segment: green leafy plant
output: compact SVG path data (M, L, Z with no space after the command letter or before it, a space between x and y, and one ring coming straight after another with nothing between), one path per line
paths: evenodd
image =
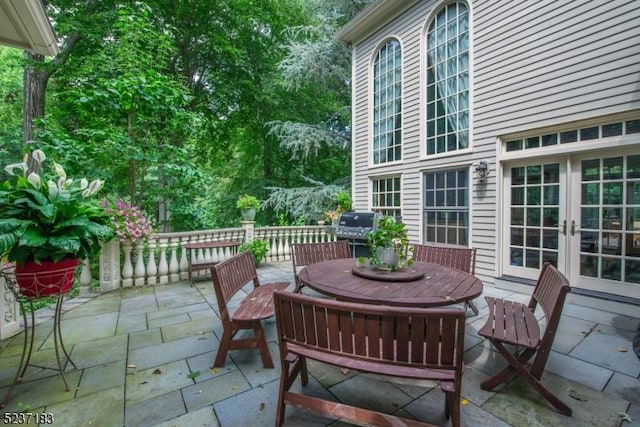
M102 187L104 183L98 179L89 182L84 178L78 180L67 177L65 170L61 165L50 160L46 161L45 153L41 150L33 150L31 157L39 166L41 173L30 171L26 163L16 163L5 166L5 171L9 176L0 186L0 258L23 265L28 261L39 263L46 260L51 261L74 258L84 259L99 252L101 243L110 240L114 234L109 217L93 197Z
M383 216L377 220L377 227L367 235L367 243L371 253L369 259L371 265L384 269L392 271L401 268L405 265L413 265L413 259L409 257L408 237L406 229L406 224L400 221L396 221L395 217L391 216ZM398 263L391 263L386 261L381 258L379 249L393 249L398 259Z
M254 196L245 194L239 197L236 203L236 207L241 210L252 209L260 209L260 201Z
M336 199L337 207L342 211L350 211L352 207L352 201L350 192L346 190L340 190L336 195Z
M269 250L269 246L267 241L258 239L255 239L250 242L246 242L242 244L238 247L239 252L250 251L252 255L255 265L258 266L264 259Z

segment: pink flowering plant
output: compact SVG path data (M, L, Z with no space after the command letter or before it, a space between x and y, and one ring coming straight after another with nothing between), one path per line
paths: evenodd
M104 201L105 211L109 216L117 238L122 242L129 240L134 243L138 240L143 240L147 238L154 232L153 225L139 207L131 205L121 199L115 202Z

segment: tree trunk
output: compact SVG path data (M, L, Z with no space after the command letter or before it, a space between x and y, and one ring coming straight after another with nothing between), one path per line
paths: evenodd
M51 73L42 67L44 63L44 55L27 52L25 53L27 60L23 76L23 145L25 146L33 141L38 129L34 122L38 119L44 119L46 87ZM37 171L37 164L29 158L25 159L29 166L29 170Z
M34 123L34 119L39 119L44 118L46 88L50 73L42 70L40 65L44 63L44 56L39 54L29 53L27 51L26 55L28 62L24 69L23 80L23 142L25 145L32 141L36 129Z

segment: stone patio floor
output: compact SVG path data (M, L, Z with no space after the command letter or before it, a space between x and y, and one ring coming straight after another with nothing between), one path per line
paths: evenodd
M65 344L78 368L67 365L66 374L72 389L67 392L57 371L29 369L31 376L15 387L4 411L8 415L17 411L51 414L57 426L274 426L280 368L278 362L275 325L272 319L265 324L276 369L263 369L258 351L231 351L223 369L210 369L222 330L210 279L202 277L192 288L187 283L131 288L104 293L90 292L65 302L62 331ZM631 339L640 319L571 304L565 305L561 324L542 380L573 408L573 417L560 415L521 380L516 379L497 392L481 391L479 383L506 364L489 343L475 333L485 322L486 306L482 297L475 301L480 311L479 316L468 315L461 411L463 426L640 426L640 362L631 349ZM326 365L310 363L310 382L304 392L440 425L451 425L444 419L444 397L438 386L427 386L340 370ZM0 396L4 396L15 374L22 347L22 334L0 343ZM51 310L40 310L32 361L43 364L54 362ZM320 417L287 406L285 426L341 426L343 422ZM290 262L262 264L258 271L262 281L293 279ZM485 286L484 294L526 301L529 296ZM298 380L294 387L301 388Z

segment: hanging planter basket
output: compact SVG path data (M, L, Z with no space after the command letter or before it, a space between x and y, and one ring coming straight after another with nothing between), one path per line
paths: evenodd
M75 271L79 263L79 259L67 259L56 262L48 261L42 261L40 264L30 261L23 266L16 265L15 270L15 277L21 295L27 298L39 298L54 295L65 294L69 292L73 284L75 275Z

